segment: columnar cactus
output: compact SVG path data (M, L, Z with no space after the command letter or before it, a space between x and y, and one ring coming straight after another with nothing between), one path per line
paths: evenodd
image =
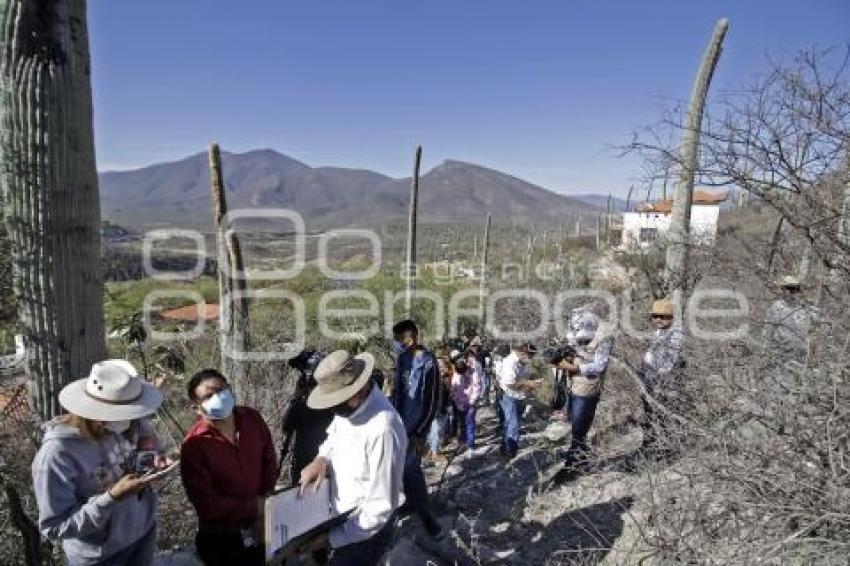
M237 353L249 351L249 303L246 295L247 285L244 276L244 263L239 241L235 233L222 223L228 211L219 145L213 142L209 149L209 160L214 219L217 237L219 273L220 319L220 332L221 366L226 376L234 382L237 394L245 401L247 390L243 387L247 374L245 365Z
M418 206L419 175L422 150L421 146L417 146L415 153L414 166L411 184L411 193L409 207L407 249L405 269L406 281L405 314L410 316L412 308L412 295L415 288L415 278L417 271L415 267L416 263L417 210Z
M669 291L682 291L686 286L688 274L688 261L691 212L695 175L698 164L698 148L706 97L711 80L722 50L722 46L729 24L728 20L724 18L717 21L711 40L704 55L692 90L687 119L679 154L680 166L679 177L675 187L674 201L672 206L668 248L666 254L666 280Z
M489 212L487 215L483 240L482 259L482 267L479 294L479 300L481 316L480 331L484 332L486 328L486 316L485 297L487 289L487 282L489 274L489 267L488 263L489 257L490 232L491 224L491 216Z
M14 282L20 320L28 350L27 367L33 408L42 419L49 419L61 412L57 397L61 388L70 381L88 374L91 364L106 357L101 259L100 210L92 122L91 70L85 0L0 0L0 106L3 115L0 130L3 167L2 191L5 216L13 250Z

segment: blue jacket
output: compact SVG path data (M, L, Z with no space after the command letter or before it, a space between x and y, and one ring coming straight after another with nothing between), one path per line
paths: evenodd
M392 403L401 417L408 435L413 436L425 437L439 406L440 384L436 359L432 353L421 347L414 351L406 351L399 355L396 361L396 368Z

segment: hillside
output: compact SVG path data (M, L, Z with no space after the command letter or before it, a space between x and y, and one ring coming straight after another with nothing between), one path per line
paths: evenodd
M410 178L395 179L372 171L331 167L312 167L271 150L257 150L239 154L224 152L222 156L228 202L231 209L250 207L280 207L294 209L303 215L309 227L371 226L401 220L407 216ZM420 217L423 222L449 222L480 223L489 211L498 222L570 225L580 214L595 215L598 210L589 204L553 192L498 171L469 163L449 160L423 174L420 183ZM211 214L209 179L206 154L201 153L173 162L158 164L136 170L100 173L100 190L104 217L129 227L179 226L208 227Z

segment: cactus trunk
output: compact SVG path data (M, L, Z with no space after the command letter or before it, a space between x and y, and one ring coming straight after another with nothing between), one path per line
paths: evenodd
M486 317L485 298L489 273L489 267L488 263L489 255L490 231L491 223L491 216L488 212L483 239L482 260L482 268L479 292L479 302L481 315L480 318L480 331L484 332L486 328Z
M213 142L209 149L209 159L212 195L218 251L220 308L219 312L220 328L221 368L226 377L233 382L234 389L243 402L249 402L245 385L247 373L244 361L240 359L239 352L248 352L249 342L249 308L246 294L247 288L244 276L244 264L239 241L236 235L223 221L228 211L219 145Z
M711 80L722 51L722 45L729 26L728 20L720 19L716 24L712 38L704 55L693 87L684 134L680 149L680 170L675 192L671 215L668 246L666 254L666 280L668 291L684 291L687 285L688 275L688 259L690 244L690 224L695 175L698 165L698 149L705 103Z
M405 312L406 316L411 316L413 293L415 289L415 279L417 275L416 264L417 209L418 205L419 175L422 150L421 146L417 146L415 153L414 167L411 185L411 193L409 207L408 229L406 263L404 271L406 283L405 308Z
M44 2L25 0L0 0L0 87L2 111L2 188L5 217L13 250L14 284L20 321L27 348L27 370L33 409L44 421L61 413L57 395L65 384L88 374L92 363L106 358L101 264L100 207L94 145L89 48L85 0L60 0Z

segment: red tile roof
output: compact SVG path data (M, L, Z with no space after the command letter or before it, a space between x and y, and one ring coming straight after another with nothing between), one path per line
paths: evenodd
M727 196L726 193L704 191L696 190L693 196L693 204L698 205L718 205L726 200ZM672 211L673 199L660 200L660 201L640 203L636 208L637 212L647 212L668 214Z
M159 316L166 320L181 322L196 322L201 319L207 322L216 322L219 317L219 305L214 303L206 303L200 306L196 304L160 312Z

